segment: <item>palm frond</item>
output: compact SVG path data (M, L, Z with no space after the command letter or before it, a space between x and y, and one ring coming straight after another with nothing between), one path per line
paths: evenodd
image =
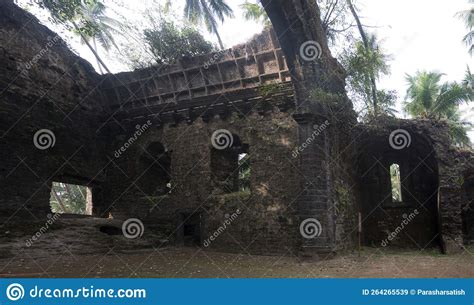
M443 115L448 113L452 109L457 109L458 106L469 99L467 90L462 86L456 83L451 84L444 84L441 89L433 107L430 111L431 113L435 113Z

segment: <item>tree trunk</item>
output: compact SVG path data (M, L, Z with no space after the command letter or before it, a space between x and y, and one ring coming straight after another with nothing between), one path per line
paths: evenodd
M99 56L92 46L80 31L79 27L77 25L73 20L72 23L74 27L78 32L83 40L99 62L104 68L108 73L112 74L112 73L105 64Z
M215 33L216 37L217 37L220 48L222 51L224 48L224 46L219 33L216 28Z
M203 7L205 15L205 19L206 17L209 21L211 25L212 33L213 31L216 36L221 50L224 49L224 46L222 41L217 27L217 23L212 13L206 3L203 3L202 7Z
M350 10L357 24L358 29L362 39L366 52L369 52L370 48L368 39L364 30L362 24L356 11L353 5L351 0L346 0ZM371 85L371 89L373 102L374 111L374 115L377 115L378 111L377 92L375 77L372 73L371 75L369 75Z
M102 66L97 58L96 59L100 74L104 74L102 68ZM94 37L93 42L93 46L96 53L98 54L96 42L96 40Z

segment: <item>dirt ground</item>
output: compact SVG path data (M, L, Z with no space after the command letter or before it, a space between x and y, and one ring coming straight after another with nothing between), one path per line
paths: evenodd
M416 277L445 278L474 277L474 247L470 247L458 254L444 255L435 250L420 251L394 250L389 251L371 248L364 248L360 257L355 253L344 254L331 259L320 260L298 257L289 252L284 256L262 256L213 252L197 248L169 248L118 253L111 251L105 255L76 255L66 252L60 256L48 258L35 258L20 252L14 259L0 259L0 277L148 277L171 278L294 278L371 277L405 278Z

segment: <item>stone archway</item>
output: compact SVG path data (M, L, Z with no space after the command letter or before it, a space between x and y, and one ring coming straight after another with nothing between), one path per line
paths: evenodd
M411 131L407 131L411 139L410 145L400 149L390 144L390 133L374 133L360 141L358 151L358 167L359 199L362 216L362 230L363 244L370 246L383 247L392 246L396 247L422 249L440 246L440 233L438 223L438 169L436 157L433 147L423 136ZM399 168L400 186L401 195L393 196L392 174L390 170L395 164Z

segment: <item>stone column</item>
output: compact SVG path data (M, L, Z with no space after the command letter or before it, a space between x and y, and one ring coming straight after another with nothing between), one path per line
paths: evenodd
M316 254L332 252L335 246L335 237L334 214L334 209L330 209L330 196L331 192L330 185L331 180L328 160L329 146L329 139L328 134L329 122L324 116L306 115L296 115L294 119L298 122L299 140L299 160L301 175L301 186L303 191L298 198L298 214L300 222L299 227L301 239L301 251L305 254L311 255Z

